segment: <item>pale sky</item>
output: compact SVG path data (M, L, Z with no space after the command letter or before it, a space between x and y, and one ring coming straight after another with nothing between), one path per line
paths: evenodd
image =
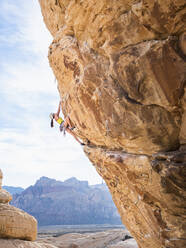
M0 0L0 111L0 167L4 174L3 185L27 187L34 184L41 176L44 176L63 181L71 177L75 177L80 180L88 180L90 184L102 183L102 180L84 153L82 147L67 133L65 138L60 132L57 125L51 130L50 125L49 114L57 110L59 99L59 95L55 78L49 66L47 57L48 51L48 47L52 40L51 35L44 25L38 2L38 0Z

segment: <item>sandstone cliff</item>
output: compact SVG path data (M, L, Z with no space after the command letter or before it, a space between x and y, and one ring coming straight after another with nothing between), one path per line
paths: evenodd
M77 135L85 140L90 140L90 145L85 147L85 151L99 173L106 181L124 223L138 242L139 247L143 248L176 247L182 248L186 245L184 220L185 194L185 179L186 151L184 147L186 140L186 103L185 76L186 68L185 61L186 49L185 24L186 12L184 0L154 0L150 1L140 0L44 0L39 0L44 20L54 39L49 49L49 61L58 82L58 87L62 101L63 113L69 116L76 128Z
M13 195L13 199L11 202L11 204L27 212L33 216L37 219L39 225L68 225L72 224L76 225L81 224L121 224L120 218L106 185L89 186L87 181L80 181L75 178L71 178L63 182L52 179L45 177L41 177L36 183L35 185L31 186L26 189L20 194Z

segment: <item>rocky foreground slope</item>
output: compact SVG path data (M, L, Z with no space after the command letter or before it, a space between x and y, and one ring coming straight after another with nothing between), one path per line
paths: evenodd
M98 185L90 186L87 181L80 181L75 178L71 178L63 182L52 179L45 177L41 177L34 185L27 188L20 194L13 195L13 199L11 202L11 204L25 211L34 216L37 220L39 225L61 225L96 224L121 224L120 217L114 204L111 197L106 185L102 184Z
M138 242L139 247L143 248L176 247L181 248L186 245L184 220L185 208L185 189L186 185L184 180L186 164L186 106L185 76L186 70L185 58L186 50L185 24L186 18L185 0L153 0L149 1L141 0L49 0L39 0L44 20L54 39L49 49L49 61L58 82L58 87L62 101L63 115L68 115L76 128L77 135L86 141L90 140L90 145L85 147L85 151L99 173L106 181L124 223Z
M102 232L91 233L87 233L83 234L77 233L66 234L58 237L51 237L37 238L39 239L35 242L31 242L18 240L1 240L0 238L0 243L2 247L3 248L137 248L137 245L134 239L130 238L127 231L118 229L112 229L114 230L109 230Z

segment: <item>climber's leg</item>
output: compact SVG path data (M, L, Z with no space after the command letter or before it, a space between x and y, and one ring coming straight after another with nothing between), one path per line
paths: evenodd
M85 144L81 142L71 130L70 130L67 126L66 131L72 135L78 142L79 143L82 145L83 145Z
M65 129L66 128L69 127L71 130L73 128L71 124L70 118L67 116L65 119L64 124Z

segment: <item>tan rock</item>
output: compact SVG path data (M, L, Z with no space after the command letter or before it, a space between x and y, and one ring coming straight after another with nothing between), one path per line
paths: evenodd
M109 151L104 149L91 147L86 147L85 150L88 156L95 166L97 171L103 178L107 184L121 216L123 222L141 247L152 247L156 248L161 247L184 247L186 244L184 222L185 204L184 197L186 197L185 191L186 183L185 179L186 171L186 152L173 152L156 154L151 157L144 155L137 155L113 151Z
M65 115L69 115L73 123L81 134L97 146L106 146L112 149L123 149L128 152L149 154L157 151L175 149L178 145L179 131L180 127L181 111L178 107L178 103L183 90L183 85L185 64L173 48L174 41L151 41L142 43L135 46L124 49L119 53L113 55L111 61L100 55L85 49L80 50L76 39L71 37L64 37L50 46L49 60L55 74L59 82L59 89L63 103L63 110ZM169 69L169 75L166 74Z
M11 201L12 199L12 197L10 193L3 189L0 189L0 203L7 203Z
M40 2L44 19L49 29L55 37L50 47L49 54L50 64L59 83L59 89L63 104L63 111L65 115L69 115L73 123L77 127L79 136L89 140L96 146L106 146L110 149L123 149L128 152L151 154L158 151L176 149L179 143L179 134L182 115L179 102L183 92L186 67L183 59L179 54L179 39L175 36L168 39L169 34L176 34L185 31L182 18L184 14L183 1L175 1L169 5L159 1L144 2L136 4L132 1L101 1L59 1L48 0Z
M184 6L185 0L163 1L162 0L142 1L138 2L130 0L118 0L113 1L103 0L99 1L93 0L73 1L67 0L39 0L41 7L45 23L53 36L56 36L57 32L65 31L65 34L72 34L77 38L81 46L84 41L88 42L89 47L106 50L110 47L112 49L120 49L128 45L135 44L144 40L157 39L161 39L166 37L171 34L175 34L183 32L185 28L184 17L185 11Z
M10 193L3 189L2 188L2 184L3 174L0 168L0 203L7 203L11 201L12 199L12 197Z
M14 238L28 240L35 240L37 236L37 223L36 219L23 211L19 209L9 205L0 203L0 238Z
M12 200L12 197L9 192L8 192L0 187L0 238L6 238L30 240L35 240L37 236L37 223L36 219L23 211L8 204L8 202ZM2 184L2 180L3 176L1 169L0 172L0 178Z
M2 184L3 174L0 168L0 188L1 190Z
M180 48L185 56L186 54L186 32L185 32L181 34L179 38L179 44Z
M93 163L101 176L105 179L120 213L124 223L136 239L140 248L160 248L184 247L185 241L185 230L183 222L183 210L185 205L184 190L185 184L184 180L185 166L186 122L185 113L186 105L184 93L186 69L185 58L185 17L186 9L184 0L154 0L150 1L112 0L88 0L76 1L48 0L44 1L40 0L43 17L48 28L54 37L53 41L49 49L49 61L58 82L58 87L62 102L63 114L69 116L76 129L76 134L84 140L89 140L91 145L86 148L86 153ZM158 152L165 152L177 149L174 155L163 153L158 157L154 156ZM182 144L182 149L178 151L180 144Z
M180 138L180 143L182 144L186 144L186 87L185 90L182 100L182 111L183 111L181 124L180 135L179 140Z

